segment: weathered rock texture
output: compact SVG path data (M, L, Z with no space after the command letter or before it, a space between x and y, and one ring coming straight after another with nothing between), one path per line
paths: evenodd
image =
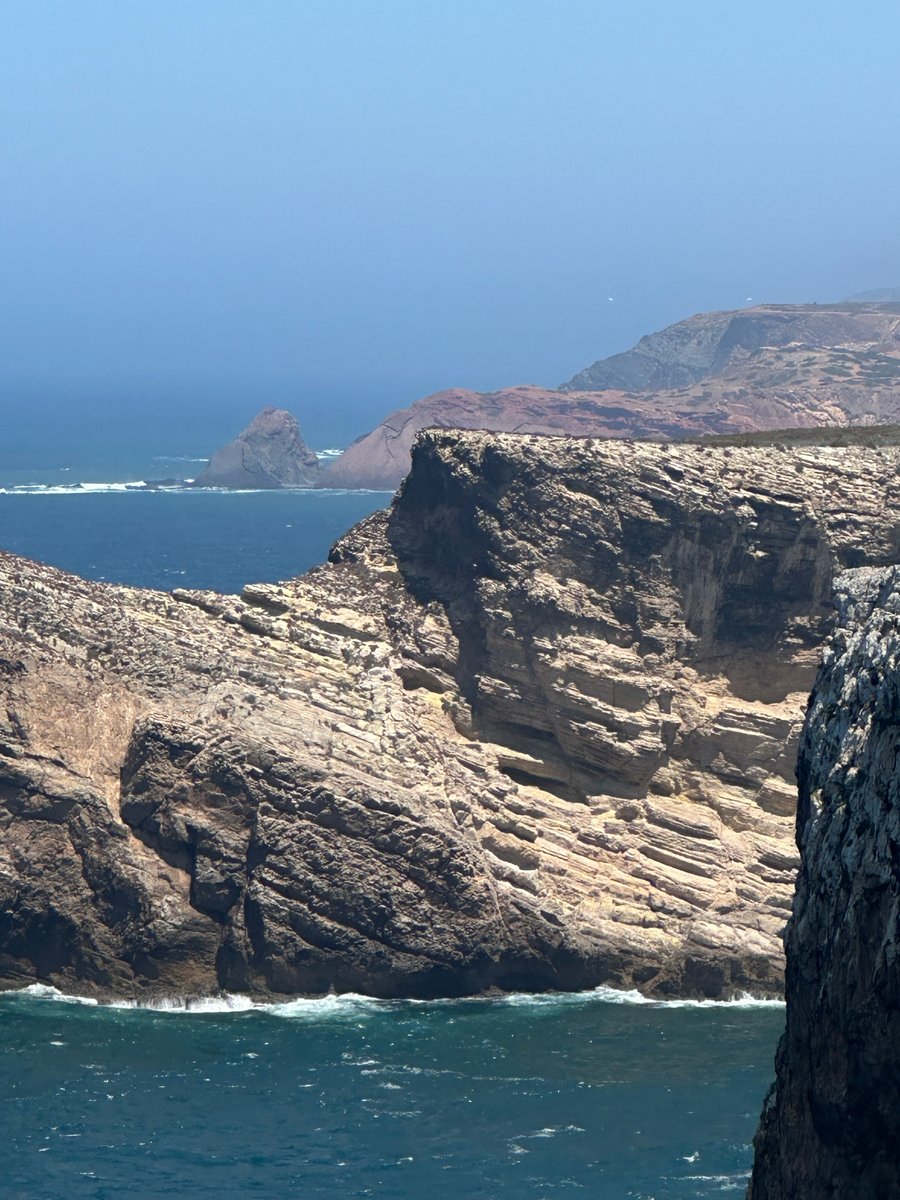
M575 988L605 982L661 995L780 990L782 929L794 880L794 756L804 703L831 615L832 572L839 566L896 561L900 518L895 450L731 450L436 432L419 440L412 473L391 514L374 516L338 543L331 563L287 584L247 586L240 598L193 592L155 593L94 584L10 556L0 556L0 977L10 986L36 979L103 994L229 988L261 993L356 989L384 995L463 994L492 986Z
M816 426L895 422L900 420L900 305L847 303L833 306L766 305L738 311L700 314L642 339L632 350L597 362L556 391L524 386L483 394L458 389L436 393L395 412L345 451L322 478L326 486L396 488L408 470L411 444L419 429L433 427L566 434L576 436L681 439L703 435Z
M263 409L237 438L215 453L195 481L195 486L236 489L253 488L303 488L315 486L319 477L319 464L316 454L304 443L297 420L287 411L269 406Z
M891 1200L900 1194L900 768L900 571L851 571L837 582L841 625L825 654L810 704L800 750L797 836L803 859L787 939L787 1028L777 1056L777 1081L764 1109L750 1191L751 1200Z

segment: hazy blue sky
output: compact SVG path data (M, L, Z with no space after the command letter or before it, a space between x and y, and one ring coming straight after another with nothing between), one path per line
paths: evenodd
M740 306L746 299L821 300L900 281L898 179L900 5L894 0L616 0L3 0L0 9L0 271L0 405L42 396L71 402L184 403L253 411L264 402L286 403L309 425L363 428L387 408L450 384L488 388L525 381L554 385L599 356L625 348L641 334L701 309Z

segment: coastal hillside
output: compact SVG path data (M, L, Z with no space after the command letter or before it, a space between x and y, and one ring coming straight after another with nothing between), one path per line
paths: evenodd
M558 391L523 386L486 394L456 389L437 393L396 411L346 450L324 477L326 486L395 488L409 469L409 452L416 433L425 426L609 437L632 437L673 440L707 434L724 434L793 427L882 423L900 420L900 304L846 303L836 305L767 305L735 311L700 314L646 337L630 350L595 363L562 385Z
M900 723L900 572L863 570L842 575L836 587L841 624L826 651L811 700L800 749L797 835L802 861L793 913L787 932L787 1027L777 1058L777 1080L763 1110L749 1200L816 1200L832 1196L852 1200L873 1200L900 1195L900 1143L897 1138L900 1107L900 973L897 966L900 821Z
M836 305L762 305L742 310L699 314L641 339L632 350L596 362L561 386L563 391L606 390L679 392L701 382L716 380L726 396L737 385L758 389L847 383L851 398L855 387L881 388L900 384L900 304L847 303Z
M184 591L168 594L95 584L28 561L0 554L0 946L0 981L9 987L37 981L104 996L237 990L262 995L349 989L384 996L462 995L490 988L581 988L604 982L660 996L723 996L744 991L778 994L782 985L781 935L794 883L794 757L807 696L832 618L832 575L845 567L900 562L900 466L897 449L679 446L435 431L418 439L410 477L390 512L368 519L337 543L330 563L283 585L248 585L239 597Z

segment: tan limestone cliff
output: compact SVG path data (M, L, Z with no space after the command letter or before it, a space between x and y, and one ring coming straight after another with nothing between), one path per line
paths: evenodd
M0 562L0 976L8 987L38 979L103 995L224 988L260 993L356 989L383 995L462 994L491 987L637 986L650 994L724 995L741 989L773 993L781 987L781 938L796 862L792 836L795 744L820 645L831 623L831 577L838 567L898 560L897 452L859 449L716 449L458 433L422 436L410 478L389 516L376 515L341 540L330 563L284 585L248 585L240 598L189 592L165 594L94 584L3 554Z

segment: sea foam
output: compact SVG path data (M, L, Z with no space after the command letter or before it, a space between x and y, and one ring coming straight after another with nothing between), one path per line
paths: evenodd
M486 1005L540 1009L601 1004L638 1006L660 1009L783 1009L784 1000L746 995L726 1000L690 999L661 1000L647 997L634 990L619 990L603 986L579 992L511 993L505 995L425 1000L383 999L352 992L271 1002L257 1001L244 994L226 993L209 996L174 996L143 1000L126 999L101 1002L94 998L67 994L49 985L34 984L5 994L41 1000L165 1014L222 1015L241 1013L259 1013L292 1020L311 1021L358 1018L401 1007Z

